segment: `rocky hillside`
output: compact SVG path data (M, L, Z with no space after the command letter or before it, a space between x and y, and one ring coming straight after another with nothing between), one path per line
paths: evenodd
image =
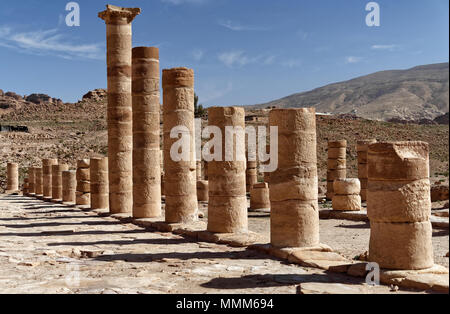
M353 113L362 118L386 121L409 121L432 120L449 112L449 63L420 66L406 70L384 71L342 82L333 84L307 92L295 94L269 103L252 106L254 108L264 108L276 106L280 108L315 107L318 112L341 114Z

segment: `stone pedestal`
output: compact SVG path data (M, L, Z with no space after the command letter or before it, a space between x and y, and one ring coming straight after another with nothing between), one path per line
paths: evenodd
M77 182L76 195L76 205L85 206L90 206L90 200L91 196L90 191L90 160L88 159L78 160L77 165L76 178Z
M316 124L316 116L314 108L304 108L302 109L273 109L270 114L270 126L277 126L279 151L278 162L278 169L270 175L271 225L271 244L276 247L313 247L319 245L319 218L318 195Z
M163 141L164 147L164 170L165 176L164 180L165 198L166 205L165 210L165 219L167 223L186 223L198 220L198 205L197 201L195 141L194 102L194 74L193 70L185 68L174 68L176 69L163 70L163 125L164 137ZM187 157L180 161L172 159L171 152L172 146L177 142L182 140L179 138L171 138L171 133L174 127L181 127L179 134L181 138L186 140L186 146L190 149L186 153Z
M250 209L270 209L270 198L269 187L268 183L257 183L252 186L252 188L250 192Z
M42 160L43 168L43 196L44 200L49 201L52 199L52 166L58 164L58 160L56 159L44 159Z
M132 84L131 80L132 68L132 21L142 11L137 8L124 8L107 5L107 9L99 14L99 17L105 21L107 34L107 50L108 104L107 108L108 124L109 187L110 199L110 212L114 214L125 213L131 213L133 208L132 177L132 108ZM80 193L77 197L85 204L87 196Z
M359 179L338 179L334 181L334 194L332 200L333 210L340 211L359 211L362 209L360 191L361 191L361 187Z
M133 115L133 218L155 218L161 216L161 187L160 148L160 92L159 49L152 47L138 47L132 49L132 75Z
M76 171L63 171L62 174L62 200L63 204L72 205L76 204L76 188L77 184L76 177Z
M92 210L99 209L109 209L109 198L108 171L108 158L104 158L91 158L90 163L90 191L91 201L90 205Z
M328 160L327 183L327 192L326 196L328 200L332 200L334 195L334 189L333 185L335 180L340 179L346 179L346 157L347 141L345 140L340 141L332 141L328 142Z
M358 167L358 177L360 181L361 185L361 191L360 193L362 201L364 202L367 200L368 178L368 146L377 142L377 139L370 139L357 142Z
M17 193L19 190L19 177L18 164L16 163L8 163L7 166L7 184L6 193Z
M400 270L418 270L430 268L434 265L432 240L430 184L429 177L429 148L427 143L421 142L390 142L371 144L368 151L368 179L367 210L371 225L371 233L369 255L370 261L378 263L382 268Z
M248 231L247 203L246 192L246 170L245 147L245 112L243 108L231 107L216 107L208 109L209 125L220 128L222 135L222 161L214 161L208 162L209 194L208 223L208 231L215 233L244 233ZM234 136L230 141L233 150L242 152L242 161L238 160L236 152L232 157L232 161L226 161L226 126L231 127L240 127L244 132L243 136Z

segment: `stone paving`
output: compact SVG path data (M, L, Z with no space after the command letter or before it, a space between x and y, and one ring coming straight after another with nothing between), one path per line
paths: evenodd
M394 293L386 286L370 287L357 278L353 278L345 275L328 273L321 270L290 265L254 251L209 243L193 242L176 235L149 231L130 224L123 224L112 218L103 218L91 213L66 206L48 203L26 197L0 195L0 293L84 293L107 294L138 293L218 293L243 294L248 293L265 294L326 293Z

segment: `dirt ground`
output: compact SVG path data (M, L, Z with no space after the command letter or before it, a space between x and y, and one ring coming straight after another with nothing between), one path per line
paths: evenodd
M134 293L164 293L291 294L296 293L299 285L313 293L327 293L331 286L334 291L345 293L392 293L387 286L369 287L361 279L288 264L253 251L208 243L193 242L176 235L149 231L130 224L123 224L111 218L101 218L94 214L61 205L47 203L26 197L0 195L0 293L94 293L111 294ZM359 223L329 220L321 222L322 241L349 256L356 255L366 249L369 231ZM250 217L250 228L254 231L260 231L267 235L269 219L264 217ZM437 255L448 249L448 233L436 238ZM398 293L416 293L409 291L399 291Z

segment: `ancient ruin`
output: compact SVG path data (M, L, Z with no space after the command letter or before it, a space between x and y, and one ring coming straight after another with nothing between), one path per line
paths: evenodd
M28 170L28 189L29 191L28 196L34 196L35 194L35 168L33 167L29 167Z
M210 126L215 126L221 129L222 143L222 155L219 161L214 160L208 163L209 195L208 218L208 225L207 230L216 233L244 233L248 231L247 205L246 190L246 171L245 148L245 133L242 136L234 135L229 140L233 150L232 161L226 161L226 141L227 143L226 127L241 127L243 131L245 128L245 112L243 108L231 107L213 107L208 109L208 122ZM241 152L243 159L239 161L238 152Z
M339 141L328 141L328 160L327 183L327 192L326 196L328 200L332 200L334 195L334 181L338 179L345 179L347 171L346 169L347 165L346 160L346 156L347 140L343 140Z
M427 143L421 142L390 142L371 144L368 151L368 162L369 166L368 173L369 180L367 206L368 216L370 220L371 230L369 257L371 261L378 263L382 268L404 270L417 270L429 268L434 265L432 238L432 227L430 222L431 210L429 171L429 147Z
M131 9L107 5L107 9L99 14L99 17L105 21L107 34L108 98L108 144L110 209L110 213L131 213L133 208L132 177L132 132L132 84L131 80L132 72L132 22L135 17L140 14L141 10L137 8Z
M209 182L204 180L199 180L201 181L197 181L197 197L199 202L208 202L209 200Z
M250 209L254 210L257 209L270 209L270 198L269 187L268 183L254 183L250 191Z
M164 182L165 200L166 204L165 209L165 218L167 223L184 223L197 220L198 205L197 200L195 141L194 108L194 74L193 70L185 68L163 69L162 86L163 84L163 128L164 136L163 140L164 148ZM170 137L174 127L180 128L177 130L177 135L181 135L182 144L189 148L184 160L176 161L171 154L172 146L181 139Z
M52 199L51 201L56 203L58 202L62 202L63 198L63 187L62 172L67 171L69 170L69 166L65 164L58 164L52 166Z
M278 126L278 142L279 148L278 169L270 175L271 226L271 244L276 247L312 247L319 244L319 218L318 195L317 157L316 146L316 122L315 109L275 109L270 112L270 126Z
M248 194L255 183L256 184L258 181L258 177L257 162L255 161L247 161L246 180L246 190Z
M161 216L161 193L160 144L160 94L159 49L154 47L137 47L132 49L132 98L133 120L133 217L138 218L154 218Z
M108 157L102 158L90 158L90 174L89 178L90 182L90 206L92 210L99 209L109 209L109 201L108 168Z
M361 190L361 185L359 179L336 179L334 182L334 188L332 202L333 210L342 211L359 211L362 209L360 192Z
M39 199L43 199L43 169L41 168L35 168L35 197Z

